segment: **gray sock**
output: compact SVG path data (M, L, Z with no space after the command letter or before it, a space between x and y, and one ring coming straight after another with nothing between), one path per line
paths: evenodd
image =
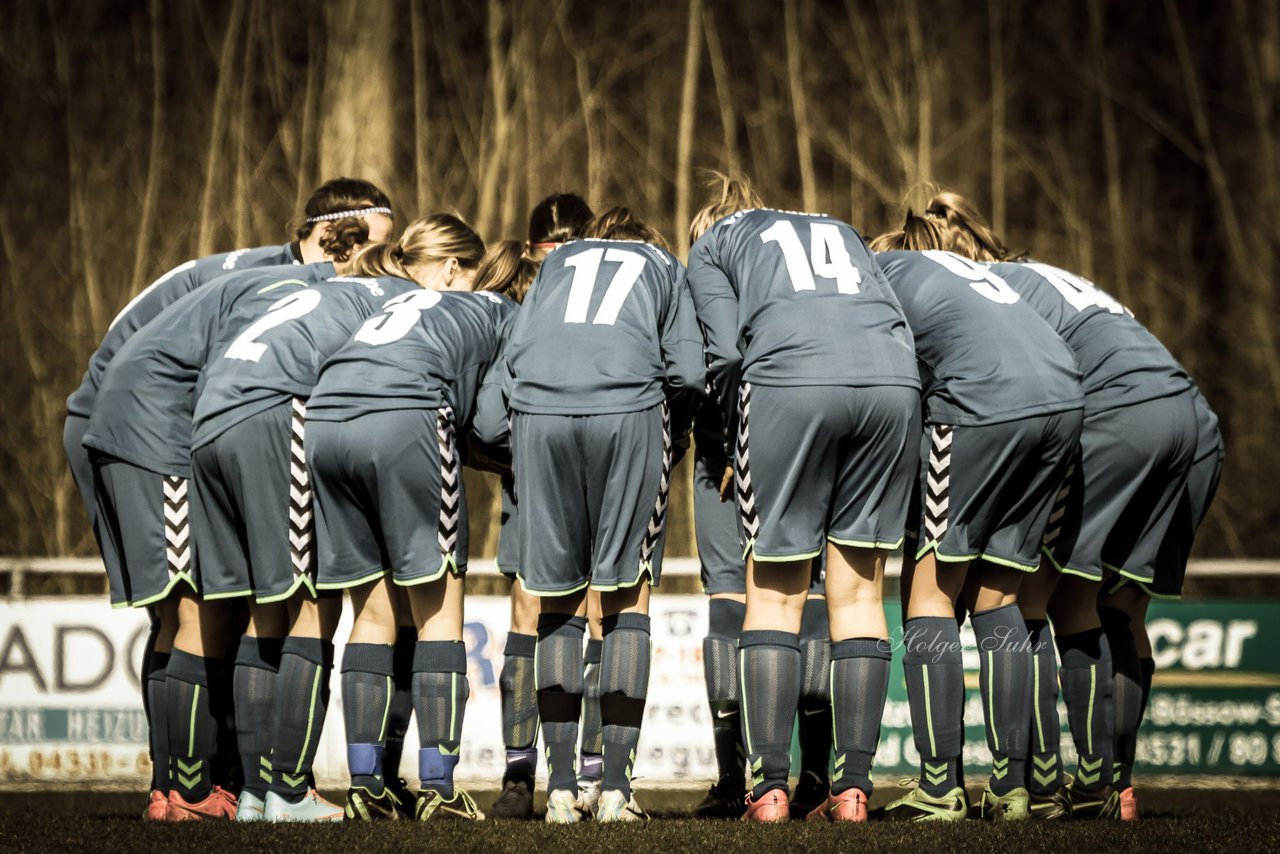
M636 755L647 695L651 657L650 618L645 614L626 613L604 617L603 622L604 646L601 666L600 697L603 751L603 789L620 791L629 799L631 795L630 781Z
M174 649L166 669L166 706L168 714L169 751L172 762L171 785L189 803L203 801L212 789L212 760L217 748L217 723L211 709L209 683L209 659Z
M830 691L830 634L825 599L809 599L805 602L800 635L802 665L801 688L798 706L798 738L800 749L800 775L811 774L823 783L829 782L832 745L832 709Z
M144 677L143 692L147 704L151 752L153 765L152 788L166 794L170 788L170 768L168 734L168 717L166 713L167 670L170 654L151 650L144 661Z
M341 669L341 683L349 773L352 786L366 789L375 796L382 793L385 787L384 769L386 729L393 693L394 647L386 644L347 643Z
M311 785L311 771L327 712L329 693L329 680L333 665L334 646L331 642L319 639L290 636L284 640L279 674L276 679L272 762L274 778L269 788L294 803L308 792Z
M1114 724L1112 702L1112 668L1109 644L1101 627L1070 635L1058 635L1056 639L1061 660L1060 677L1072 737L1077 749L1078 763L1074 785L1084 791L1095 791L1112 783Z
M273 779L271 753L274 724L274 697L282 650L282 639L247 636L241 638L237 652L234 679L234 697L238 746L245 780L244 791L263 800Z
M904 670L911 713L914 741L921 758L920 788L927 794L938 797L959 786L963 744L962 706L964 701L963 662L958 628L953 617L922 617L908 620L904 627Z
M987 741L993 757L991 774L988 784L994 794L1001 796L1025 785L1032 674L1031 650L1026 627L1016 603L973 614L971 618L980 658L980 688L986 720Z
M1144 705L1144 696L1142 668L1128 614L1117 609L1103 607L1098 610L1112 655L1113 668L1112 693L1114 712L1114 734L1112 783L1119 791L1131 786L1132 770L1136 755L1136 741Z
M419 641L415 649L413 695L420 743L419 758L419 778L421 788L437 790L446 801L454 798L453 773L458 761L466 702L469 695L465 646L461 641Z
M507 763L504 779L526 779L531 788L537 765L536 743L539 727L536 682L535 661L536 636L510 632L504 650L504 662L499 681L502 705L502 721Z
M561 791L577 792L576 756L577 752L579 717L581 713L583 686L582 650L587 619L580 617L546 613L539 616L536 660L537 696L548 770L548 792Z
M1053 794L1064 784L1060 747L1060 724L1057 709L1059 691L1057 658L1052 632L1047 620L1026 620L1032 659L1032 681L1029 738L1029 762L1027 768L1027 783L1030 793L1041 795Z
M832 643L830 677L832 688L832 715L834 722L835 771L832 777L831 792L835 796L851 788L860 788L869 798L873 790L871 770L877 746L887 693L891 656L887 640L872 638L855 638Z
M393 692L387 722L386 748L383 763L384 773L389 779L398 780L401 776L401 768L405 737L413 715L413 662L417 639L417 629L410 627L399 627L394 645L393 666Z
M742 627L746 604L727 599L711 599L709 605L709 632L703 643L703 661L719 780L729 780L741 788L744 778L745 754L742 741L737 664L737 643Z
M798 637L795 633L767 630L743 631L739 643L739 660L743 727L748 763L752 776L752 797L757 800L770 790L787 790L790 767L790 745L800 690L802 663Z

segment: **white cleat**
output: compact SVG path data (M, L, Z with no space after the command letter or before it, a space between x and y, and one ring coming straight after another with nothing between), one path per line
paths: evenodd
M580 807L585 817L595 817L598 811L602 790L602 781L598 779L594 780L583 780L579 779L579 801Z
M633 794L629 801L619 790L608 790L601 794L595 818L598 823L648 821L648 816L638 805Z
M239 797L235 821L242 822L260 821L264 820L264 801L248 791L242 791Z
M580 800L573 792L562 790L551 791L548 797L545 822L549 824L566 824L579 823L584 817L585 813Z
M315 789L310 789L301 802L291 803L275 792L268 792L264 806L264 820L275 822L289 822L306 823L343 821L344 815L343 809L321 797Z

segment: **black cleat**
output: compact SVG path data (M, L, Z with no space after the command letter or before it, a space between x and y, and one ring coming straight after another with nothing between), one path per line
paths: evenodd
M385 789L392 794L396 800L396 807L403 819L413 820L415 816L415 793L409 789L407 781L398 777L385 780Z
M369 822L387 820L402 820L403 816L400 803L397 797L388 786L381 794L375 795L365 788L351 787L348 791L344 814L345 820Z
M517 778L508 778L503 781L503 789L490 811L490 817L497 819L530 820L534 816L533 793L534 784L530 778L521 777Z
M809 770L802 773L792 794L789 803L790 815L793 820L804 820L808 814L827 802L830 792L829 783L821 778L814 771Z
M1070 806L1070 816L1074 819L1118 819L1120 815L1120 795L1108 784L1095 791L1081 791L1074 782L1066 790L1066 796Z
M742 775L728 774L711 786L705 798L693 811L693 817L700 819L740 819L746 811L745 786Z
M1028 809L1031 819L1036 821L1059 820L1070 818L1072 805L1067 793L1067 786L1062 786L1050 794L1030 792Z

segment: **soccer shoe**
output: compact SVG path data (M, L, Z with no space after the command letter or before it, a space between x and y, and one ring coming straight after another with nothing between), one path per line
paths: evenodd
M1119 792L1119 820L1136 822L1140 820L1138 805L1136 794L1132 786L1129 786Z
M152 790L149 795L148 801L143 813L143 821L166 821L168 810L168 799L164 793L159 790Z
M956 787L939 797L930 796L917 785L904 796L887 805L883 813L883 819L891 821L957 821L965 819L969 813L964 788Z
M1071 814L1071 803L1067 794L1067 787L1063 786L1051 793L1046 794L1033 792L1029 794L1028 810L1030 819L1038 821L1068 819Z
M469 794L461 789L455 788L453 799L446 800L434 788L419 791L415 805L415 819L421 822L434 820L439 821L461 820L472 821L481 820L486 817L479 809Z
M533 800L533 781L526 777L504 780L502 791L491 809L490 816L496 819L504 819L527 820L532 818L534 813Z
M237 799L222 787L215 786L206 798L196 803L187 802L177 790L171 790L168 796L166 821L216 820L231 820L235 817L237 809Z
M744 781L742 774L729 774L720 778L709 790L703 801L694 808L693 817L699 819L740 819L746 810Z
M1066 792L1070 807L1070 814L1073 819L1118 819L1120 815L1120 795L1110 785L1106 785L1095 791L1084 791L1078 788L1074 781Z
M831 796L805 816L805 820L820 822L824 821L861 823L868 821L867 795L858 788L851 788L839 794Z
M391 792L396 799L396 807L403 819L413 820L415 816L415 808L416 794L409 789L407 781L403 778L386 779L384 784L387 791Z
M743 821L750 822L773 823L782 823L790 821L790 814L788 793L784 790L773 789L768 791L758 799L746 798L746 810L742 817Z
M399 820L403 818L398 798L390 788L384 788L383 792L376 795L362 787L350 787L347 793L346 805L343 812L347 821L369 821Z
M343 820L343 809L320 796L314 788L308 791L298 803L291 803L277 792L269 791L264 801L264 819L273 822L308 823L336 822Z
M549 792L545 817L545 822L549 824L569 824L581 822L584 817L584 812L577 797L577 793L565 790L556 790Z
M810 770L802 773L792 794L789 799L789 807L791 818L799 820L806 818L808 814L821 807L827 802L830 792L828 782L824 781L818 774Z
M996 795L988 785L984 790L980 804L979 814L981 818L993 821L1013 821L1026 820L1030 818L1030 796L1027 789L1019 787L1003 795Z
M598 779L592 780L585 780L579 779L579 805L586 815L594 817L598 813L602 792L602 781Z
M638 805L633 794L628 800L620 790L609 790L601 793L595 816L596 821L600 823L648 821L648 816Z
M238 799L238 804L235 818L236 822L264 821L264 801L248 791L242 791Z

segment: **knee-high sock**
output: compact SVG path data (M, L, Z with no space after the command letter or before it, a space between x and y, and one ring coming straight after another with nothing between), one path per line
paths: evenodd
M1025 784L1031 701L1032 661L1027 629L1016 603L973 614L971 618L980 658L980 686L987 733L987 741L993 757L992 770L988 784L994 794L1003 795Z
M1151 657L1139 659L1142 693L1142 701L1139 714L1139 722L1145 719L1145 713L1150 699L1155 668L1154 661Z
M345 649L341 669L341 683L348 765L352 786L364 788L376 796L385 789L384 766L386 734L393 689L394 646L385 644L349 643Z
M305 795L311 784L311 772L317 747L326 718L334 651L332 642L317 639L290 636L284 640L279 673L276 680L272 764L274 772L270 788L290 800L296 800Z
M414 711L413 692L413 664L418 631L412 627L399 627L394 646L393 669L393 690L387 722L387 731L383 766L385 775L392 779L399 779L405 738Z
M953 617L921 617L908 620L904 627L904 670L911 713L914 742L921 758L921 789L932 796L942 796L960 785L963 739L962 709L964 698L963 665L959 632Z
M465 645L460 641L418 641L414 661L414 704L420 741L419 762L419 777L421 788L437 790L445 800L452 799L454 770L459 760L459 748L469 687L467 678Z
M603 723L601 715L601 682L603 651L603 641L588 638L583 656L584 686L580 759L578 770L579 778L588 781L601 780L603 765Z
M272 779L271 755L274 724L274 697L282 650L282 639L243 636L238 647L234 677L234 697L238 746L244 781L244 791L264 800Z
M802 665L801 689L798 707L798 737L800 749L800 774L814 774L824 785L829 781L832 745L832 711L830 689L830 634L825 599L808 599L805 603L800 634Z
M630 781L639 740L647 696L651 658L650 619L645 614L625 613L606 617L602 621L604 638L600 680L603 757L603 789L621 791L629 800L631 793Z
M740 790L744 782L745 755L742 740L737 663L737 645L745 614L745 604L734 600L713 598L709 603L709 632L703 643L703 662L719 780L728 782Z
M869 797L873 790L871 770L878 743L888 685L891 655L887 640L875 638L853 638L832 643L830 673L832 717L834 724L835 769L830 790L834 796L852 788L860 789Z
M212 760L217 748L217 722L212 712L209 674L210 660L174 649L166 669L166 704L168 721L169 751L172 762L171 787L190 803L205 800L212 788Z
M1142 669L1128 614L1117 609L1101 607L1098 611L1111 652L1113 665L1112 690L1114 721L1113 771L1111 781L1120 790L1131 786L1132 767L1135 759L1137 735L1144 706Z
M235 719L234 692L235 659L215 658L210 660L210 682L212 709L218 727L217 736L218 744L213 761L213 779L215 783L235 792L243 788L244 778L239 760Z
M536 678L539 716L541 720L548 772L548 793L561 790L577 793L576 758L583 688L582 649L586 623L585 618L555 614L543 614L539 616L536 661Z
M502 705L502 721L504 742L506 747L506 766L503 781L524 779L531 787L537 764L536 742L539 728L535 665L536 636L512 632L508 634L504 655L504 662L499 681Z
M1058 635L1056 639L1061 660L1060 676L1064 701L1068 711L1068 721L1079 758L1074 785L1085 791L1093 791L1111 783L1112 771L1114 724L1112 701L1112 666L1109 645L1102 629L1098 628L1070 635Z
M1032 665L1029 724L1029 758L1026 781L1031 793L1045 795L1055 792L1064 784L1064 779L1060 752L1060 723L1057 710L1059 690L1057 657L1052 632L1047 620L1026 620Z
M149 648L143 663L143 695L146 703L149 726L150 747L153 766L152 789L167 793L170 787L170 767L168 737L168 717L166 713L167 670L170 654L155 652L153 648Z
M757 630L742 632L739 643L739 669L743 731L748 763L752 776L752 795L756 800L773 789L787 790L790 765L790 743L800 692L802 661L797 634L783 631Z

